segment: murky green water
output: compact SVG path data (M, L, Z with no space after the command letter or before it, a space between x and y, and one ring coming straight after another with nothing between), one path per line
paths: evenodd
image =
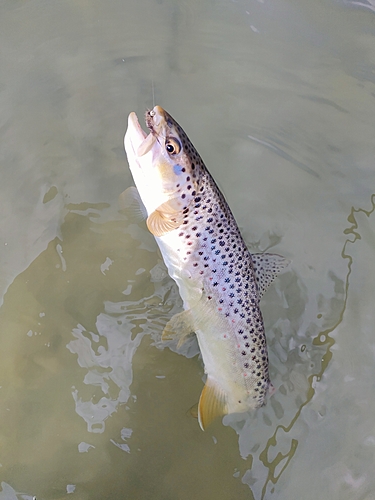
M0 499L83 499L226 500L375 499L375 333L374 328L375 236L375 4L371 1L217 0L190 1L4 0L0 7L0 206L0 287L2 298L0 313ZM278 390L265 407L251 414L226 416L203 433L190 413L203 387L203 370L194 339L184 347L183 356L159 340L164 324L182 306L175 284L170 280L147 227L129 218L118 206L118 195L132 183L122 144L129 111L141 114L154 103L162 105L182 124L224 192L252 251L271 250L292 259L292 267L275 282L262 301L269 346L271 379Z

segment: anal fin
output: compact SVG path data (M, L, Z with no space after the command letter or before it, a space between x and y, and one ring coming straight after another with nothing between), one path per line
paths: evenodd
M205 430L215 418L226 414L227 410L226 395L218 386L215 382L208 377L201 394L198 406L198 419L201 429Z

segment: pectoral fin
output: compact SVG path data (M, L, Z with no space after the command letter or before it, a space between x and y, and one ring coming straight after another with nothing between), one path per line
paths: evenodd
M226 394L219 388L215 382L208 377L201 394L198 406L198 419L201 429L205 430L215 418L227 414Z
M182 312L175 314L169 321L163 331L162 338L163 341L170 340L175 338L178 339L177 349L181 347L187 339L190 334L194 333L194 327L192 315L190 309Z
M261 298L272 282L280 272L290 264L290 260L286 259L280 255L267 253L261 253L257 254L251 254L258 287L259 298Z
M119 196L118 202L120 208L131 222L138 222L147 219L147 211L141 199L138 191L136 187L132 186L123 191Z
M184 217L182 210L181 202L178 198L174 198L160 205L153 213L151 213L147 220L147 227L152 234L159 237L177 228L182 224Z

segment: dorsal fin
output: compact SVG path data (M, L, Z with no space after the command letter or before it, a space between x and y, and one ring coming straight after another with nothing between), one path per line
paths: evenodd
M147 227L153 235L159 237L177 228L182 224L184 217L181 205L181 200L178 198L172 198L159 206L155 211L151 213L147 220Z
M251 254L252 259L258 287L259 298L261 298L272 282L280 272L290 264L290 260L286 259L278 254L262 253L257 254Z
M210 377L208 377L200 397L198 405L198 418L199 424L202 430L205 430L215 418L227 414L227 408L226 395Z

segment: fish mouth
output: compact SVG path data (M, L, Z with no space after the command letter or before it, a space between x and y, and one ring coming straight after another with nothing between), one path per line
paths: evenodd
M137 116L134 112L130 112L128 119L128 128L125 135L124 142L125 149L128 155L130 154L132 158L137 159L143 156L150 151L155 143L156 138L151 131L148 137L141 127L138 120Z
M147 154L158 140L159 137L163 136L162 131L166 121L165 116L165 111L159 106L155 106L152 110L148 110L145 115L146 124L150 131L149 136L144 132L140 125L137 117L134 112L130 112L128 119L128 128L124 139L124 143L126 151L131 150L134 157L139 158Z
M140 145L142 144L146 137L146 134L141 127L137 116L135 112L130 112L128 119L128 127L124 139L125 147L128 151L128 146L130 146L129 148L135 155Z
M138 158L142 157L150 151L159 138L164 136L163 129L165 128L166 118L166 114L163 108L159 106L155 106L153 109L146 111L145 118L147 127L151 132L147 135L142 129L139 123L137 116L134 111L130 113L128 120L128 128L125 135L124 142L126 152L131 152L133 157Z

